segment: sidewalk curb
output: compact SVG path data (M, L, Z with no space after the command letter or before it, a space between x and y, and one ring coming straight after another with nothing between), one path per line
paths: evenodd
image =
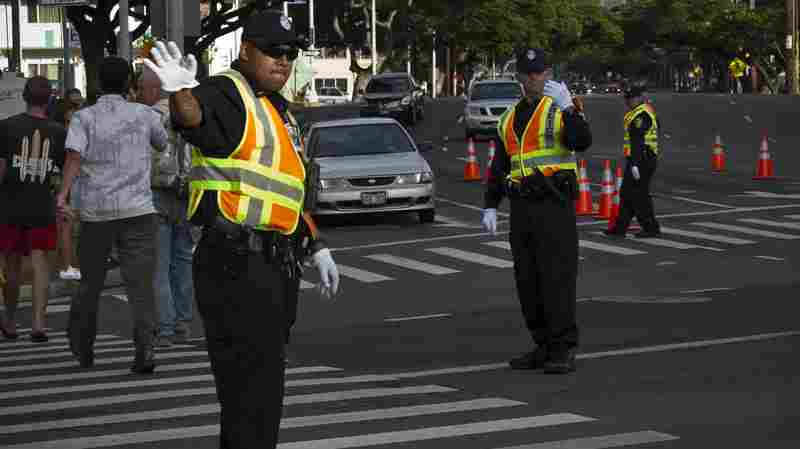
M68 297L73 295L77 286L79 285L79 281L71 281L58 279L52 279L49 285L49 298ZM108 270L104 286L104 289L122 286L123 282L119 267L111 270ZM19 302L30 302L32 298L32 285L27 284L20 287L20 291Z

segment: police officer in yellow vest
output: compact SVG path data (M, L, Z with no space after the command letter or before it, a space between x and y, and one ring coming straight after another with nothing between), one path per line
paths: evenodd
M311 189L299 144L299 133L288 110L288 103L279 92L286 82L303 43L293 30L289 19L276 11L263 11L247 19L236 68L196 83L197 63L192 55L184 59L175 43L158 43L152 53L155 63L146 63L160 77L164 91L172 92L170 109L173 120L185 139L196 147L192 160L188 214L193 223L203 225L203 235L194 255L194 276L196 300L203 319L207 346L221 407L220 449L276 448L284 395L285 343L288 322L286 298L296 289L305 254L320 271L322 296L335 296L339 280L337 268L308 214L304 213L306 190ZM307 242L300 255L292 242Z
M497 129L500 141L490 172L482 222L489 232L495 233L497 228L497 208L504 196L510 199L510 239L517 290L525 322L534 342L532 349L510 361L511 367L517 369L543 369L548 373L564 374L575 370L575 350L578 344L578 330L575 316L578 261L578 241L574 203L577 187L575 152L584 152L591 144L592 137L588 123L576 106L566 85L549 80L551 76L542 49L524 49L516 56L517 76L524 88L525 96L501 116Z
M659 148L659 125L654 107L645 100L645 87L641 85L629 85L624 92L625 103L628 110L623 119L624 133L623 153L626 159L626 165L620 195L620 211L612 228L603 232L612 237L624 237L634 215L643 230L634 235L638 238L650 238L660 236L660 226L654 214L652 198L650 194L650 184L657 167Z

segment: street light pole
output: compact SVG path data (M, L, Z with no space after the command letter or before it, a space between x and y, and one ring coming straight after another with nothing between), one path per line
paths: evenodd
M787 52L785 72L790 95L796 95L798 92L798 70L797 27L797 0L786 0L786 40L785 45Z
M118 46L117 55L122 58L130 62L131 60L131 47L130 43L129 20L128 12L129 8L129 4L128 0L119 0L119 11L118 9L119 23L120 27L117 40Z
M377 54L376 41L377 43L376 34L376 0L372 0L371 5L371 48L372 70L372 75L377 75Z
M436 33L434 30L433 35L432 63L431 71L432 75L431 95L434 100L436 98L437 88L437 70L436 65L437 67L436 56Z

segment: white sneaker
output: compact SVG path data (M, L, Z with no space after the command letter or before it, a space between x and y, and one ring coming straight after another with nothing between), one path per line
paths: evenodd
M79 270L74 267L70 266L65 270L60 272L60 278L64 280L81 280L81 274L80 270Z

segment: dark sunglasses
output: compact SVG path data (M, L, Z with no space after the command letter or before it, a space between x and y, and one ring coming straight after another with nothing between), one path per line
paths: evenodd
M298 57L299 53L299 49L296 47L285 45L276 45L272 46L268 46L263 48L259 47L260 51L271 58L275 59L279 59L286 56L289 61L294 61Z

